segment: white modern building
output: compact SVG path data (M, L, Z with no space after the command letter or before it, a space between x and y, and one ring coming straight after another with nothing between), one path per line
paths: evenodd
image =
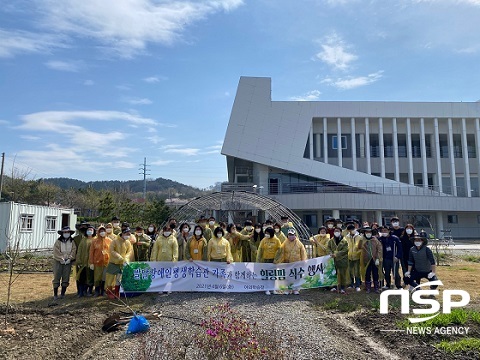
M222 149L227 158L229 183L222 189L244 189L258 191L275 199L296 212L313 231L329 216L344 219L350 217L387 224L391 216L398 215L404 223L411 223L428 231L429 224L441 235L440 230L451 229L453 237L478 238L480 227L480 103L341 101L271 101L271 78L241 77Z
M23 204L12 202L0 202L0 253L4 252L9 244L16 246L21 250L27 250L32 251L39 250L52 249L55 241L59 236L57 231L66 226L70 226L74 231L77 217L74 213L74 209L66 209L55 207Z

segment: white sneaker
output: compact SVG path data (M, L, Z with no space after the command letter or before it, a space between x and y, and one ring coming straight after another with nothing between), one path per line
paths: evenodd
M289 295L290 293L290 291L288 290L284 290L284 295Z
M276 289L275 291L274 289L273 294L276 295L280 294Z
M333 288L329 291L333 292L337 292L337 289L335 288Z
M361 288L360 287L356 287L356 292L360 292L361 290Z
M265 293L267 295L271 295L271 292L267 290Z
M294 296L295 295L299 295L299 291L298 290L294 290L296 291L293 291Z
M382 287L383 290L387 290L391 288L390 287L386 285Z

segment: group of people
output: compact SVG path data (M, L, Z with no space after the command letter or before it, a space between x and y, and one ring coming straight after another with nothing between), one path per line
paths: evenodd
M243 225L235 224L217 223L214 217L201 216L193 225L186 222L179 225L173 217L159 230L153 223L145 228L137 226L133 232L127 222L121 223L119 217L114 217L110 223L96 227L86 222L77 225L77 232L66 226L58 232L60 236L54 244L53 285L54 299L63 298L67 289L73 264L78 296L101 296L118 297L123 266L133 261L192 261L197 260L232 263L239 262L286 263L307 260L307 252L293 225L286 216L282 216L280 224L270 220L254 224L248 219ZM411 224L401 228L397 217L391 219L391 228L374 224L361 224L354 220L344 222L330 218L318 230L318 234L310 238L314 257L331 256L335 263L338 285L334 290L344 294L347 286L359 291L363 281L367 292L371 292L372 282L374 292L380 292L380 281L385 281L385 288L390 288L392 272L395 286L401 287L398 266L402 265L404 284L415 287L422 276L435 281L435 263L432 252L427 246L426 238L418 235ZM299 293L297 288L293 293Z
M309 239L313 246L314 256L318 257L330 255L334 260L337 277L337 287L331 290L345 294L347 287L360 291L363 282L367 293L373 291L377 293L392 287L392 283L398 289L406 287L412 292L419 284L420 280L424 278L430 281L438 280L435 273L436 265L433 253L428 246L428 235L422 230L418 233L412 224L406 224L403 228L398 217L391 217L389 226L366 222L362 224L355 219L347 220L344 224L340 219L328 218L323 226L318 229L318 234ZM400 266L403 274L403 285L400 276Z

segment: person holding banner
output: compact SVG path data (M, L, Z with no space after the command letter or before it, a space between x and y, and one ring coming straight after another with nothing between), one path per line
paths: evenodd
M214 236L212 238L208 243L207 255L208 261L221 262L225 262L229 264L234 261L232 256L230 244L228 240L224 238L225 233L221 227L217 227L214 232Z
M345 288L348 284L348 273L349 269L348 256L348 244L346 239L342 237L341 233L341 229L336 228L333 234L333 238L330 239L327 246L329 251L330 255L334 260L337 278L337 289L333 288L331 291L336 291L342 294L346 294Z
M275 264L282 263L292 263L298 261L303 261L307 260L307 254L305 248L303 244L297 237L295 228L292 227L287 230L287 240L280 247L276 254L274 262ZM293 294L298 295L300 290L296 287L293 291ZM284 294L289 294L290 292L288 291Z
M129 263L133 252L133 248L130 242L131 235L131 231L129 227L122 229L122 234L111 242L109 250L110 255L109 262L106 269L106 278L105 283L107 295L111 299L118 298L120 286L122 269L124 265Z
M267 228L265 231L264 237L261 241L258 248L256 261L260 263L273 263L276 254L279 249L282 245L280 241L275 235L275 231L271 228Z
M329 254L327 245L330 238L329 234L327 234L326 227L322 226L318 229L318 234L310 238L310 242L312 243L313 247L313 257L320 257L325 256Z
M242 242L242 262L254 262L254 259L252 258L253 248L254 246L250 240L247 244L247 242ZM251 237L252 239L253 237L254 231L253 224L251 220L246 220L244 223L244 228L239 232L243 235L246 235Z
M242 255L243 249L250 247L250 242L254 234L248 235L244 235L237 231L236 225L232 223L227 226L227 235L224 237L230 242L231 250L234 262L242 262Z
M199 224L194 227L193 235L188 239L186 246L185 256L186 260L193 261L208 261L207 254L207 241L203 235L203 229Z
M170 227L164 226L161 233L157 238L152 250L150 261L170 261L174 262L178 261L178 244L177 240Z

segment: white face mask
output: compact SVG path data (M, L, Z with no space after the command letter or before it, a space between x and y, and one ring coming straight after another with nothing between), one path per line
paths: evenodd
M149 227L148 230L149 232L153 232L154 230L154 228L153 227Z
M366 235L365 233L365 238L370 239L371 239L372 235L373 234L368 233Z
M195 233L197 236L201 235L202 233L202 231L200 230L196 230Z
M422 242L415 242L415 244L414 242L415 246L420 247L422 244Z
M388 237L388 233L381 233L380 236L383 237Z
M413 233L413 230L409 228L410 229L407 229L405 230L408 235L409 233L409 235Z
M330 223L326 225L328 226L327 227L330 229L334 227L334 225Z
M106 231L108 233L112 233L112 229L111 228L107 228Z
M254 228L251 226L246 226L246 230L249 231L250 231Z
M164 231L166 232L163 232L163 234L166 238L167 237L171 235L171 232L168 231Z
M184 229L183 227L183 232L186 233L190 232L189 231L189 228L185 227Z
M223 234L222 236L222 232L221 234L220 232L216 234L217 239L218 238L222 238Z
M323 237L326 236L326 235L327 234L323 233L318 234Z
M105 237L106 233L106 232L103 231L98 234L102 237Z
M86 235L90 236L93 235L94 232L91 230L87 230L86 233Z
M210 226L211 225L214 225L216 223L213 221L209 221Z
M255 231L256 233L260 233L262 229L256 228Z
M270 234L267 233L267 235L266 233L264 237L266 238L270 238Z
M119 227L119 224L121 223L115 222L111 224L115 227Z
M280 229L278 228L276 228L274 229L275 233L279 233L280 231Z
M399 226L399 222L392 222L392 226L394 227L398 227Z
M63 238L68 239L69 238L71 234L69 232L67 233L63 233Z
M136 235L138 236L140 236L144 233L140 232L137 232Z
M341 233L339 232L334 232L334 236L336 237L340 237Z
M130 239L130 235L123 235L123 239L128 240Z

